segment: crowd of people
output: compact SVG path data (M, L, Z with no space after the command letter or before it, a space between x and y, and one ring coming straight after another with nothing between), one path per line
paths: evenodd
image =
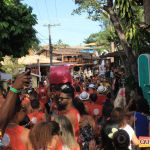
M122 68L114 68L113 70L107 71L105 75L100 75L96 74L88 77L77 76L74 78L72 83L63 83L56 85L45 84L45 82L39 82L38 89L28 88L30 81L30 75L28 71L17 76L17 77L13 84L9 87L9 91L4 94L2 87L0 87L0 149L9 150L126 150L139 149L139 141L138 137L143 136L150 136L149 121L149 106L143 95L141 88L140 88L136 82L132 87L126 87L124 83L125 73Z

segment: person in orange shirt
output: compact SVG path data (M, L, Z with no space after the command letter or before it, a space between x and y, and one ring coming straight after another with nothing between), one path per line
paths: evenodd
M91 113L92 116L96 116L101 117L102 115L102 111L103 105L101 105L96 103L97 99L97 94L91 94L90 97L89 105L88 110L90 115Z
M107 88L102 85L97 88L97 89L96 91L96 86L93 84L89 84L88 88L88 92L90 95L93 94L97 94L97 99L95 103L98 104L102 105L106 100L107 98L108 97L104 94L107 92Z
M19 125L19 124L24 118L26 114L26 110L25 108L21 106L21 101L18 99L16 104L14 116L10 122L8 123L5 133L9 138L10 139L9 148L10 146L12 150L28 150L29 148L29 142L30 144L29 140L28 135L29 137L29 130L25 128L24 127Z
M28 94L24 94L22 100L22 105L25 106L29 104L30 103L30 99Z
M31 106L33 110L33 112L28 114L29 120L30 118L31 123L35 124L43 121L46 121L45 113L44 113L39 110L40 106L40 105L39 101L35 99L36 100L32 100L31 102Z
M27 108L27 110L28 114L33 112L33 110L31 106L31 102L36 99L38 100L38 94L33 88L32 90L28 92L29 96L30 102ZM41 106L40 105L40 107L41 107Z
M78 137L79 129L79 127L80 115L78 111L73 105L73 101L72 101L74 97L74 91L72 86L68 84L65 84L61 86L60 90L60 94L58 100L56 102L58 111L58 115L65 115L71 122L73 126L74 131L76 138Z
M96 116L100 117L102 114L102 105L97 104L95 103L97 99L97 94L93 94L89 95L88 93L84 91L84 92L81 93L79 97L79 99L83 101L87 112L88 114L94 117Z
M47 92L48 92L46 87L45 87L43 82L40 82L39 85L38 92L37 90L38 94L39 100L41 104L42 108L43 110L45 106L45 105L48 101L48 96Z
M91 83L90 85L89 83L88 90L89 95L90 94L97 93L95 84Z
M107 88L102 85L98 87L97 92L99 93L98 96L96 103L102 105L104 102L105 104L105 102L107 98L106 94L105 93L107 92Z
M15 106L17 97L18 97L19 91L20 90L25 86L28 87L30 82L30 77L29 70L21 74L19 74L10 88L10 89L6 97L6 100L4 104L3 102L3 107L1 107L0 112L0 134L2 134L3 135L7 126L7 125L10 121L14 115Z

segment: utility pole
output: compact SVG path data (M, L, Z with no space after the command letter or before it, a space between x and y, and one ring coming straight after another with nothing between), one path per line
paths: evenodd
M48 25L43 25L47 27L48 27L49 35L49 47L50 61L50 66L52 66L53 62L53 48L51 38L51 27L60 26L60 24L46 24Z

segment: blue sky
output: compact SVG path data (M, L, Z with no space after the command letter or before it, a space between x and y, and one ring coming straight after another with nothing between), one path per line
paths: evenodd
M54 24L59 24L60 22L60 26L54 27L51 28L52 43L56 43L60 38L64 43L74 46L78 45L83 44L84 39L88 37L91 33L95 33L100 31L101 29L98 22L94 22L88 19L87 18L87 14L77 15L78 14L72 15L71 16L72 11L78 6L75 5L73 0L24 0L23 2L32 7L33 9L33 13L37 15L38 23L35 27L38 32L37 36L41 42L42 46L43 45L48 43L48 28L43 26L45 24L49 24L47 23Z

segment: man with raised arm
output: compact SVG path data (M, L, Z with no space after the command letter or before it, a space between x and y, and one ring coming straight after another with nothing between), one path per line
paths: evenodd
M6 127L8 123L13 116L16 102L17 98L19 95L20 91L24 86L28 86L28 85L30 81L30 79L29 70L27 71L26 72L19 75L17 77L13 84L10 88L10 89L6 98L6 100L0 110L0 133L1 131L3 135L4 134Z

